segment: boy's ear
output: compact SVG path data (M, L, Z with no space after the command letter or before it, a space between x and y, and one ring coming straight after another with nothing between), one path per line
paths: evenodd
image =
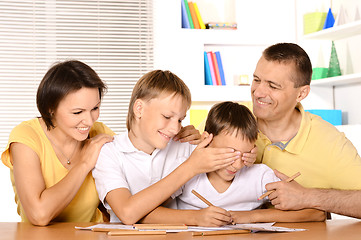
M133 107L134 116L138 119L141 118L142 115L144 110L144 101L140 100L142 99L137 99L134 104Z
M209 136L209 133L205 131L204 131L201 136L201 141L202 141Z

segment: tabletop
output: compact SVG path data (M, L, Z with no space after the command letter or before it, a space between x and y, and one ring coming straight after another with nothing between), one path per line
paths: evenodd
M317 239L338 240L361 239L361 220L353 219L337 219L335 220L328 220L324 222L290 223L277 223L276 226L292 228L302 228L308 231L284 233L266 233L264 232L228 235L206 236L192 236L191 232L171 233L165 235L133 236L109 236L104 232L93 232L89 230L76 230L74 226L84 227L94 225L94 223L55 223L45 227L40 227L34 226L28 223L6 222L0 222L0 240L32 240L65 239L69 240L76 239L99 240L110 239L159 240L192 240L196 239L209 240L224 240L247 239L280 240L310 240Z

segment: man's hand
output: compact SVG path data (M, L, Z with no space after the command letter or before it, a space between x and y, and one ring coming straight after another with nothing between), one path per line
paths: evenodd
M253 165L256 160L257 154L258 149L257 146L253 146L255 147L250 151L252 152L247 153L243 153L242 156L242 161L244 162L245 166L249 166L248 167Z
M271 202L275 207L276 209L285 210L299 210L307 208L307 193L308 189L303 187L298 183L294 180L290 182L285 182L288 176L274 169L275 175L283 181L268 183L266 186L266 190L270 191L271 190L276 190L268 196Z

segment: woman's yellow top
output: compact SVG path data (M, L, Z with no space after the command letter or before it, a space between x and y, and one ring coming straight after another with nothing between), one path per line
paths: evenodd
M10 152L9 148L11 143L16 142L24 144L31 148L38 156L40 160L42 174L47 188L48 188L56 184L68 174L69 170L64 167L60 162L50 142L46 136L41 126L38 118L27 121L24 121L13 129L10 135L7 147L0 157L3 163L10 168L11 180L15 195L15 201L17 205L17 210L23 222L28 222L23 209L19 200L15 186L13 174L13 167L10 160ZM60 222L102 222L102 213L97 209L99 202L98 196L93 178L91 172L89 172L77 194L67 207L54 219L51 221ZM91 137L95 136L101 133L114 134L107 126L100 122L96 122L91 129L89 135Z

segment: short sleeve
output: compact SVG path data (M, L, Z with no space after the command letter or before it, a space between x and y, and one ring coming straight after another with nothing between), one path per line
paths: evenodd
M274 182L281 181L275 174L273 170L267 166L263 164L260 165L262 165L263 173L261 182L262 186L262 189L263 193L267 192L266 187L265 189L266 184ZM263 201L265 202L269 201L268 198L264 198Z
M120 158L118 153L114 150L114 143L106 143L102 148L98 159L94 169L92 170L92 174L95 180L96 188L98 192L99 198L107 209L110 209L110 206L106 203L105 198L108 192L118 188L125 188L129 189L129 186L127 182L123 167L122 166L122 162Z
M11 132L9 138L8 143L4 151L1 156L2 161L5 165L11 169L13 168L12 163L11 165L10 147L11 143L15 143L16 142L21 143L29 147L39 156L40 154L39 149L41 145L41 140L38 132L30 125L23 122L14 128Z

